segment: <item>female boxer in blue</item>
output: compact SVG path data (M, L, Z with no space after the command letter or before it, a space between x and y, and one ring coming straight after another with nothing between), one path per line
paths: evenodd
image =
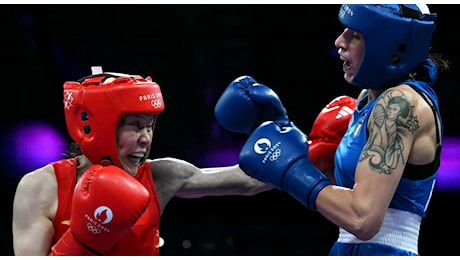
M329 217L340 224L344 218L349 218L340 228L339 238L330 252L331 255L418 255L418 240L421 220L425 215L435 182L437 169L439 169L442 134L442 125L437 97L432 88L437 78L437 65L445 65L442 60L435 59L428 54L434 29L434 15L430 14L426 6L405 6L391 5L387 6L343 5L339 14L339 20L348 28L336 39L340 57L345 61L343 66L347 82L364 88L358 100L358 106L354 113L351 124L336 153L336 169L335 173L337 184L350 190L339 192L352 193L356 197L348 201L350 207L345 215ZM331 197L318 197L317 205L328 204ZM381 21L369 21L366 17L379 17Z
M430 51L436 15L429 12L427 5L342 5L338 16L340 21L346 28L335 42L340 58L343 62L344 77L347 82L363 89L360 95L346 134L338 146L335 156L335 185L312 164L308 158L307 137L291 122L267 122L258 127L248 139L240 155L240 166L247 174L287 192L310 209L317 211L340 228L338 239L330 251L330 255L418 255L418 242L420 226L430 200L440 162L443 128L437 96L432 88L437 80L438 72L448 68L449 63ZM267 143L277 145L260 152L255 149L262 139Z

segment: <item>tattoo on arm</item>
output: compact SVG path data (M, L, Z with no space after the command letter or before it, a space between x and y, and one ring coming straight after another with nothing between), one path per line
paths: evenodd
M412 134L419 128L419 123L416 116L413 113L413 107L409 102L407 98L401 91L393 90L389 90L382 95L377 102L369 118L368 124L369 134L368 140L359 160L361 162L367 159L369 160L369 166L376 172L390 175L395 168L400 164L406 164L406 159L403 154L405 148L402 137Z

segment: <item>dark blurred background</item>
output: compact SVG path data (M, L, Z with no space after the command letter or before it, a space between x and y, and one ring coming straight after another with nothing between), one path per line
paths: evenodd
M0 157L3 168L1 187L2 209L0 231L0 255L13 255L11 226L13 198L18 181L26 173L60 158L71 140L67 134L62 103L62 86L64 81L75 80L91 74L90 67L97 65L108 71L151 76L161 87L167 109L160 117L155 130L151 158L170 156L187 160L201 167L230 165L237 162L238 152L247 137L231 133L221 128L215 121L213 109L221 93L232 80L241 75L250 75L275 90L282 100L291 119L307 134L314 119L325 104L339 95L357 96L359 89L345 84L334 41L344 28L337 20L338 4L319 5L276 5L165 5L161 4L137 5L58 5L2 4L0 60L3 68L1 77ZM309 211L294 199L283 193L275 190L250 197L229 196L194 199L172 199L162 216L161 237L165 240L160 255L326 255L337 236L338 229L319 214ZM421 255L460 255L456 212L460 194L459 160L460 132L458 123L459 73L460 37L456 28L460 5L430 5L431 11L438 14L435 48L452 62L451 71L440 76L436 90L439 95L446 136L440 177L421 228L419 250Z

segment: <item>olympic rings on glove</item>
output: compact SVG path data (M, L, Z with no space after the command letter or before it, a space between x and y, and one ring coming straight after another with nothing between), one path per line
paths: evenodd
M269 158L271 160L269 161L274 161L278 159L278 158L281 154L281 149L276 149Z
M101 233L101 229L98 228L90 223L87 223L87 226L88 230L94 234L98 234Z

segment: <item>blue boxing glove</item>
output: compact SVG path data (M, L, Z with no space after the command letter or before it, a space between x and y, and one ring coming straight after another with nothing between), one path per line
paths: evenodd
M289 121L286 110L282 104L277 94L270 88L262 84L257 83L254 78L247 76L241 76L229 84L219 99L214 110L216 118L219 124L228 130L237 133L245 133L249 135L262 123L266 121L276 121L282 124L288 124Z
M248 175L288 193L311 210L316 211L315 201L320 191L325 187L332 184L330 179L328 178L312 164L309 158L309 149L307 136L300 131L292 122L286 126L281 126L274 122L265 122L253 132L243 147L239 156L239 166Z

